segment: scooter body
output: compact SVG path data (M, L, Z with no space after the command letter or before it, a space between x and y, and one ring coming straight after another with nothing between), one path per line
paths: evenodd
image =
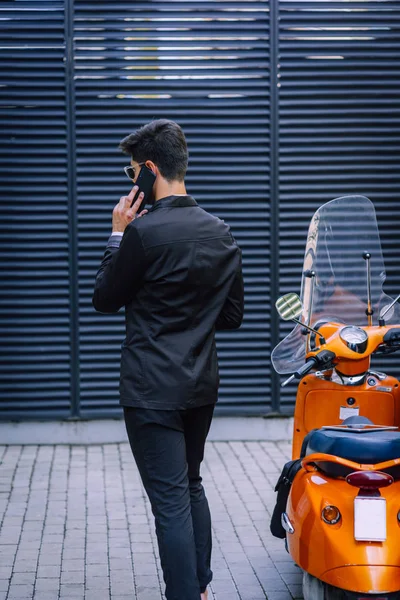
M356 541L354 533L354 502L361 490L348 484L345 479L346 474L359 470L381 470L379 465L352 463L334 455L322 456L314 453L305 457L302 462L303 467L294 480L288 500L287 516L295 531L287 536L288 549L295 562L305 571L325 583L338 588L363 594L376 593L386 594L400 591L400 478L396 479L392 485L379 491L386 504L386 542ZM397 379L380 373L369 375L363 384L354 388L319 379L316 375L308 375L300 383L297 395L293 439L293 459L299 458L303 441L310 432L323 427L328 423L334 426L342 424L344 419L361 414L373 422L396 427L399 422L400 398L400 387ZM324 507L333 505L339 509L341 517L338 523L331 525L320 519ZM385 466L385 470L395 469L400 477L400 460ZM328 467L343 467L342 475L337 476Z
M368 542L355 540L354 531L354 503L359 491L344 480L330 477L321 471L302 469L297 475L292 486L287 508L287 515L294 529L293 534L288 534L287 538L288 550L295 563L312 576L331 586L363 595L375 594L385 595L400 591L400 525L398 517L400 502L400 482L398 481L381 493L386 502L387 538L384 542ZM324 522L321 518L322 509L331 505L337 506L341 514L341 518L337 524L331 525Z
M284 383L299 379L294 419L292 459L302 461L291 485L285 512L281 515L286 537L286 546L295 563L304 570L303 592L305 600L323 600L351 598L362 600L369 596L382 600L400 598L400 419L400 383L396 378L371 369L371 356L376 353L388 354L400 349L400 311L397 303L383 293L384 268L373 206L367 198L356 196L334 200L318 210L311 222L305 256L301 300L298 307L293 293L276 301L282 319L295 321L298 325L272 352L272 362L278 373L295 373ZM357 257L366 259L367 273L359 274L355 265ZM354 234L365 216L365 236ZM374 252L359 252L369 239ZM341 219L345 222L345 234L340 237Z
M341 425L346 418L361 415L368 418L374 423L382 425L399 427L400 421L400 385L398 380L381 372L371 372L362 384L355 386L344 386L329 380L322 379L313 374L304 377L299 384L296 399L294 418L292 450L292 459L299 458L303 441L307 434L313 430L328 425Z

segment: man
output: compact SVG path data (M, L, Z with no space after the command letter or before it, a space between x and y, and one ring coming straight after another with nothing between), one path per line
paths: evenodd
M126 338L122 346L120 386L120 398L131 448L152 507L168 600L207 600L207 586L211 580L211 522L209 508L200 477L200 466L217 396L219 380L215 340L215 330L239 328L243 315L243 283L241 265L241 253L226 224L202 209L186 191L184 180L188 158L185 136L177 124L168 120L155 120L122 140L120 148L131 157L131 167L125 170L134 183L144 165L157 176L153 185L154 203L150 209L137 214L143 194L131 205L137 191L136 185L129 195L120 199L113 212L112 231L96 280L93 301L96 311L112 313L125 306Z

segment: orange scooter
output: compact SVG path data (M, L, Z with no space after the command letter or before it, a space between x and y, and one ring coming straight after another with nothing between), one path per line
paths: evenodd
M385 356L400 349L400 311L398 301L387 296L382 289L385 273L374 207L365 196L347 196L328 202L315 213L309 228L300 297L290 293L278 299L276 306L281 318L296 321L296 327L274 350L271 357L274 368L279 374L292 374L283 385L299 379L294 420L292 461L286 465L277 484L278 498L271 525L273 534L285 538L287 550L303 571L303 593L305 600L340 600L348 598L363 600L370 596L379 600L400 599L400 418L400 385L398 380L370 367L372 355L381 354Z

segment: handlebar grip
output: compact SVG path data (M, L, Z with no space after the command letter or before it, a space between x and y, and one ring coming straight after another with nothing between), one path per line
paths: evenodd
M318 361L314 356L308 359L304 365L300 368L298 370L295 374L296 378L300 379L310 372L316 365Z

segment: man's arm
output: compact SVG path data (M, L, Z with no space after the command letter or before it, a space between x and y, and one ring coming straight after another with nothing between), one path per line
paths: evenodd
M244 310L244 287L242 271L241 251L238 248L239 254L239 264L230 291L216 322L216 330L223 330L236 329L240 327L242 323Z
M104 313L115 313L129 302L140 287L146 267L146 256L136 225L132 224L127 226L121 240L121 234L111 235L108 242L101 265L96 277L94 292L92 300L95 310Z

